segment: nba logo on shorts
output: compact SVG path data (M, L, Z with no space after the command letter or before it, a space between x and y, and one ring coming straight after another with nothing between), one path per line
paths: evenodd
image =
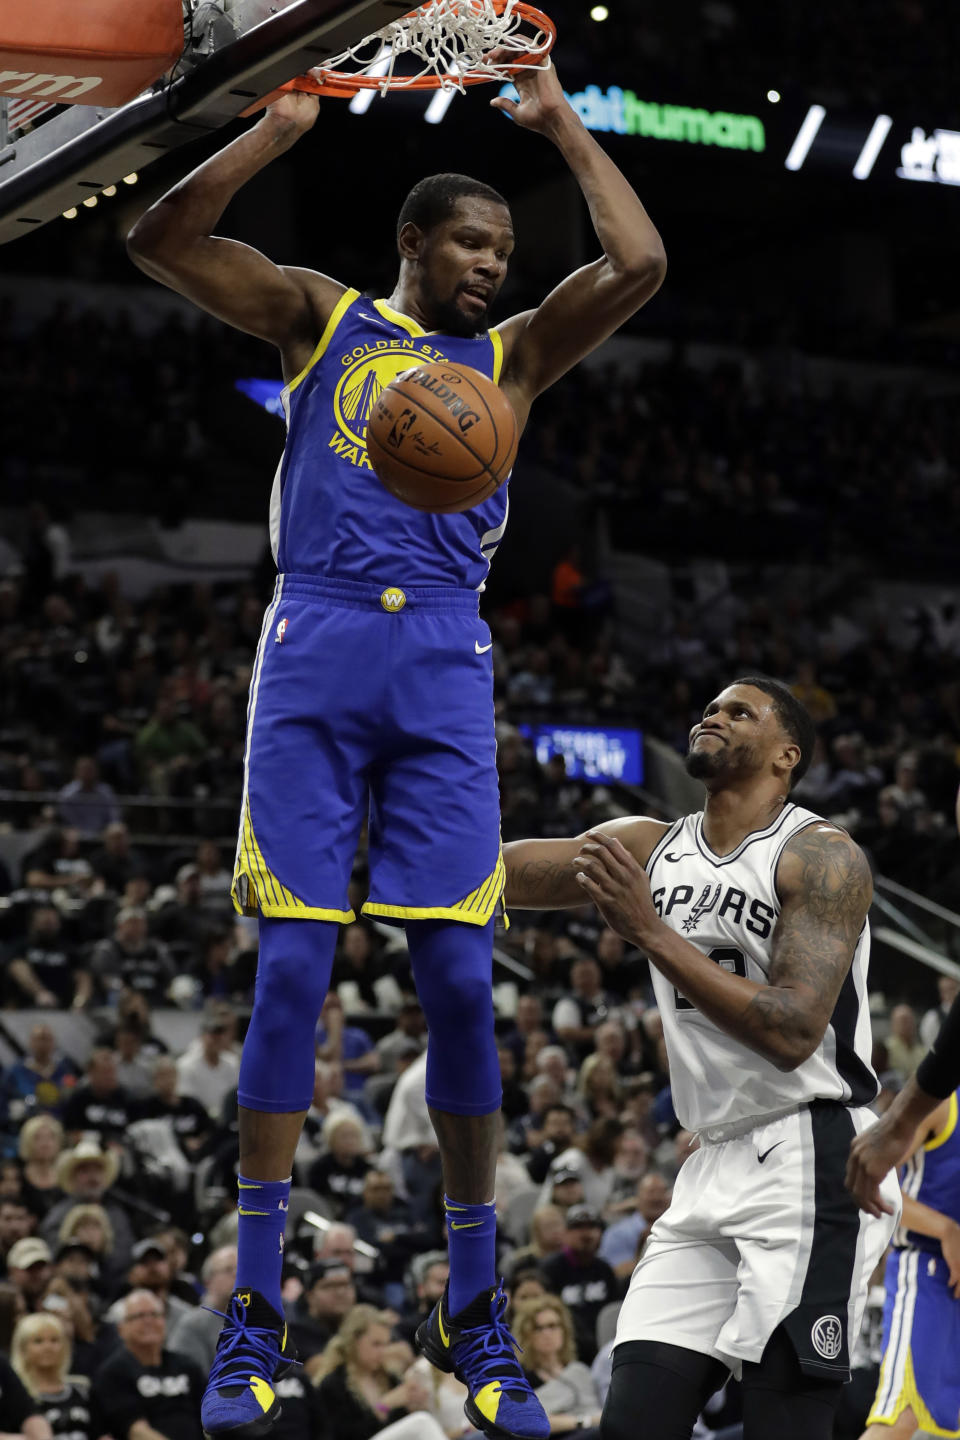
M817 1320L812 1328L811 1335L812 1342L817 1352L827 1360L835 1360L840 1353L842 1342L842 1328L837 1317L830 1315L826 1315Z
M275 639L275 643L282 644L288 624L288 620L285 616L278 624L276 628Z

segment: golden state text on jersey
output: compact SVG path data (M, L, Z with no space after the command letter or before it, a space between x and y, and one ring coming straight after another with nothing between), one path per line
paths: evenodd
M502 360L502 340L496 329L471 338L428 332L381 300L369 300L353 288L342 295L307 366L282 392L288 436L271 495L270 526L272 550L280 572L331 576L369 582L482 589L494 553L506 528L508 504L506 484L476 508L459 514L431 515L406 506L382 486L371 466L366 448L366 425L376 398L401 372L420 362L446 361L469 365L499 382Z

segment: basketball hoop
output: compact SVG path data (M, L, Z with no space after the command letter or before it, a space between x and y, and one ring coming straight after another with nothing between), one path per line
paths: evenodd
M377 31L310 72L287 83L244 113L252 113L286 92L301 91L326 97L349 98L364 90L455 90L482 83L510 81L520 69L547 67L557 28L547 14L522 0L431 0L426 4Z

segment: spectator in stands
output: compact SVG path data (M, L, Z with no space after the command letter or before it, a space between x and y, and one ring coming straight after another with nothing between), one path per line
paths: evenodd
M205 901L215 900L229 901L232 883L232 871L227 869L223 863L219 846L213 840L203 840L197 847L194 859L201 895Z
M151 1091L135 1105L135 1119L167 1119L186 1157L193 1162L214 1133L215 1124L207 1108L196 1097L179 1094L179 1073L177 1063L170 1055L162 1055L154 1061L151 1073Z
M523 1117L528 1112L528 1098L525 1090L518 1077L514 1051L506 1045L499 1045L498 1050L498 1058L501 1086L501 1109L504 1119L509 1122Z
M432 1250L419 1255L411 1262L408 1274L415 1296L415 1307L409 1315L402 1316L396 1327L396 1333L413 1347L417 1328L428 1318L434 1306L443 1295L449 1275L449 1266L447 1252L440 1250Z
M15 1437L23 1436L27 1440L53 1440L53 1433L48 1422L35 1401L31 1398L13 1369L6 1359L0 1356L0 1435Z
M524 1371L534 1386L550 1422L551 1436L575 1431L582 1440L598 1440L601 1406L590 1369L576 1357L577 1352L573 1320L568 1308L558 1296L549 1294L524 1300L515 1306L512 1321L512 1331L521 1350Z
M134 1241L132 1226L126 1209L111 1191L119 1172L119 1160L115 1150L103 1150L88 1140L83 1140L74 1148L61 1155L57 1170L58 1181L67 1198L53 1206L42 1222L41 1234L52 1243L79 1235L76 1231L60 1228L74 1206L102 1207L113 1231L112 1259L118 1267L126 1266Z
M543 1006L539 995L528 994L518 996L513 1026L503 1037L501 1043L509 1047L513 1050L519 1073L523 1074L527 1058L527 1047L529 1036L543 1032Z
M135 736L134 751L139 770L149 789L155 795L186 796L192 789L195 767L204 757L207 747L204 736L197 726L178 712L176 701L168 690L159 695L151 718Z
M162 1304L150 1290L133 1290L123 1301L118 1329L121 1345L95 1375L92 1392L99 1425L117 1440L154 1440L155 1435L167 1440L201 1440L200 1401L207 1379L193 1358L165 1348L166 1323Z
M551 1165L562 1154L573 1146L576 1135L576 1117L572 1107L562 1103L556 1103L548 1106L543 1116L540 1144L528 1152L526 1163L531 1180L540 1186L544 1183Z
M133 1113L133 1098L119 1085L117 1073L117 1057L112 1049L100 1045L91 1052L88 1062L85 1081L75 1087L63 1108L62 1119L69 1138L74 1141L91 1132L98 1134L104 1144L115 1142L121 1144Z
M629 1127L623 1129L616 1143L613 1164L613 1183L605 1211L608 1221L620 1214L632 1212L636 1204L636 1186L647 1170L650 1159L649 1148L637 1128Z
M170 1328L170 1345L173 1350L193 1356L206 1375L212 1365L219 1335L236 1279L237 1249L233 1246L225 1246L212 1251L204 1262L200 1272L204 1287L199 1305L190 1307Z
M120 809L111 786L101 781L97 762L91 755L77 757L74 766L74 778L59 790L57 811L62 824L75 828L84 836L88 837L101 833L109 824L120 821Z
M562 1103L563 1090L549 1075L541 1074L532 1080L528 1087L528 1112L513 1123L510 1129L510 1143L515 1152L522 1155L533 1151L543 1142L545 1117L552 1108ZM561 1049L561 1065L563 1054Z
M53 904L40 904L31 911L26 936L7 947L6 956L7 993L9 1002L43 1008L81 1009L89 1002L92 992L92 983L89 973L80 965L77 950L64 936L60 914Z
M54 1278L61 1279L76 1290L95 1290L100 1297L108 1287L108 1279L101 1267L96 1251L82 1240L72 1239L58 1245L54 1255ZM43 1304L46 1309L46 1295Z
M171 1267L166 1248L158 1237L148 1237L133 1245L123 1287L128 1291L146 1290L155 1295L164 1306L166 1324L168 1333L196 1307L171 1292ZM121 1311L115 1306L108 1318L115 1321L120 1318Z
M26 1121L20 1131L19 1154L23 1164L22 1197L33 1213L40 1217L65 1196L57 1181L57 1164L64 1145L64 1128L54 1116L47 1114L38 1114Z
M926 1053L926 1048L919 1036L916 1014L909 1004L898 1004L890 1011L890 1029L885 1041L890 1066L904 1084L913 1075Z
M95 878L91 865L81 852L81 836L75 828L56 829L45 837L39 845L25 856L22 862L23 882L29 889L59 891L81 898L92 888Z
M926 1012L921 1020L919 1030L920 1040L927 1049L931 1047L947 1014L960 990L960 981L950 976L938 975L937 982L939 1004Z
M0 1266L5 1272L11 1249L21 1240L32 1235L37 1223L37 1218L20 1198L8 1198L0 1201Z
M29 1236L16 1242L9 1251L6 1258L7 1276L10 1282L15 1285L23 1297L29 1312L37 1309L46 1286L51 1277L52 1257L50 1248L43 1239L33 1236Z
M575 961L570 970L570 992L556 1002L552 1013L551 1025L558 1038L569 1050L572 1055L582 1060L589 1054L593 1046L596 1028L607 1019L616 1002L602 987L602 971L595 960L585 957Z
M131 879L147 876L147 867L143 856L131 846L129 829L125 822L118 819L107 825L103 830L100 847L90 855L90 863L95 875L101 879L108 890L117 895L123 895Z
M384 1285L387 1302L399 1310L403 1304L403 1276L409 1260L422 1246L426 1238L426 1228L415 1219L408 1204L396 1196L393 1180L389 1174L371 1168L365 1176L361 1204L350 1209L346 1216L347 1223L352 1226L358 1238L379 1250L381 1258L378 1277Z
M74 1440L99 1440L93 1427L88 1380L71 1375L72 1346L63 1320L54 1313L42 1311L26 1317L19 1322L14 1333L11 1351L11 1362L25 1388L50 1426L54 1435Z
M636 1184L635 1210L609 1226L603 1236L598 1253L612 1268L620 1280L628 1280L638 1258L641 1241L654 1223L668 1208L671 1198L671 1189L664 1177L656 1171L649 1171Z
M391 1340L392 1316L371 1306L360 1305L349 1314L326 1349L317 1367L320 1401L331 1432L340 1440L369 1440L376 1434L387 1440L446 1440L446 1433L428 1411L432 1399L428 1383L416 1375L387 1370L386 1359Z
M193 1098L200 1102L211 1116L218 1116L227 1096L236 1089L239 1071L239 1058L231 1046L230 1027L224 1015L217 1010L207 1014L203 1021L199 1048L193 1053L185 1053L177 1063L178 1087L181 1095Z
M622 1088L615 1064L607 1055L595 1052L588 1055L581 1065L577 1079L576 1092L582 1110L590 1121L596 1122L602 1119L616 1119L622 1107Z
M336 991L330 991L325 999L316 1031L317 1054L323 1059L336 1061L343 1067L347 1097L366 1115L367 1109L362 1094L367 1077L379 1071L380 1059L369 1034L360 1027L346 1024L342 1002Z
M113 937L99 942L94 948L91 958L91 969L96 983L104 996L114 999L121 989L132 989L142 994L149 1005L163 1004L175 973L170 955L163 943L149 937L146 911L137 907L124 907L118 911L114 924Z
M320 1356L346 1316L356 1303L356 1290L352 1268L340 1259L316 1260L311 1267L301 1297L286 1309L291 1337L308 1375L315 1380L320 1366Z
M362 1200L367 1175L372 1167L369 1157L370 1141L366 1127L351 1117L334 1115L324 1125L323 1134L326 1150L314 1163L308 1174L308 1185L328 1200L339 1217Z
M379 1057L381 1073L396 1074L400 1073L401 1063L422 1052L426 1046L426 1023L421 1006L415 996L406 996L395 1018L394 1028L377 1043L375 1048ZM411 1053L411 1045L415 1048Z
M64 1216L57 1233L56 1267L58 1275L62 1274L72 1281L85 1273L95 1283L93 1287L102 1292L112 1287L113 1273L117 1267L114 1225L106 1208L98 1203L78 1204L74 1203ZM81 1247L87 1255L77 1254L77 1247ZM90 1269L90 1256L96 1269Z
M596 1320L603 1306L621 1297L622 1287L610 1265L598 1255L605 1227L600 1212L587 1205L574 1206L567 1212L564 1246L561 1252L543 1260L541 1267L549 1289L560 1297L571 1312L577 1339L578 1357L588 1365L597 1353L596 1335Z
M584 1188L579 1169L557 1168L549 1173L541 1194L540 1207L551 1206L559 1208L564 1214L573 1206L581 1206L585 1203Z
M201 890L199 870L195 864L185 864L179 868L176 874L175 890L166 887L156 895L157 909L154 916L153 927L157 936L176 949L188 967L198 964L206 939L218 929L218 916Z
M615 1179L613 1164L623 1127L618 1119L602 1118L593 1122L584 1134L579 1137L573 1146L558 1156L552 1167L554 1172L574 1171L581 1180L586 1204L602 1212L609 1202Z
M75 1066L57 1051L56 1040L52 1027L41 1022L31 1028L27 1043L27 1054L8 1070L3 1080L2 1092L9 1122L16 1125L34 1112L62 1113L63 1102L71 1094L77 1078Z

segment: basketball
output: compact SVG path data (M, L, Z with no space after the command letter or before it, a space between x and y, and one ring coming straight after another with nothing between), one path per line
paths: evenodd
M517 421L509 401L493 381L473 368L445 363L431 363L410 367L384 388L374 404L367 425L366 442L371 465L385 487L408 506L433 513L454 513L472 508L491 496L507 478L515 461L519 439Z

